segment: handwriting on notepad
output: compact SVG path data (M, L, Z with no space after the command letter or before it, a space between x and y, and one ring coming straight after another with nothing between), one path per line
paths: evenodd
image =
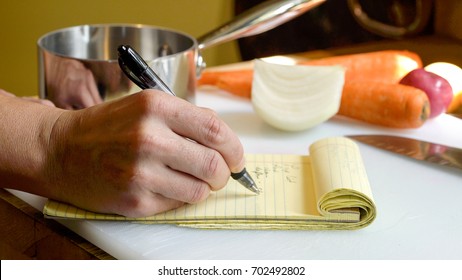
M292 183L297 183L298 177L297 175L294 175L294 171L299 171L301 167L299 163L289 163L283 164L277 163L269 164L267 163L263 166L257 165L254 169L248 170L253 176L256 180L260 181L261 180L265 180L282 173L283 176L287 182Z

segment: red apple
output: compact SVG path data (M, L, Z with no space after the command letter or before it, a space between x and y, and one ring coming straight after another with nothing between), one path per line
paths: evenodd
M431 72L427 71L423 68L419 68L411 71L406 76L401 79L400 83L406 85L412 86L420 89L425 92L428 97L430 104L430 118L435 117L445 112L452 100L453 96L453 91L451 86L447 80L440 76Z

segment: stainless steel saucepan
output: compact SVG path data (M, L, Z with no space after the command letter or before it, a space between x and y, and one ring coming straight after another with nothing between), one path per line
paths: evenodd
M140 89L126 78L117 63L117 47L122 44L131 45L147 62L178 96L194 103L196 81L205 65L201 55L201 50L214 45L239 38L262 33L292 19L326 1L326 0L273 0L267 1L240 15L230 22L197 39L187 34L175 30L153 26L141 25L113 24L89 25L75 26L54 31L44 35L38 41L39 75L40 97L49 99L59 107L70 109L77 109L86 107L135 92Z

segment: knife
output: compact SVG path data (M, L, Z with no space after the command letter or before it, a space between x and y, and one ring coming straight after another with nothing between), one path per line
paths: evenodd
M434 163L439 165L462 169L462 149L445 145L414 139L404 137L387 135L348 135L344 136L368 145L396 153L418 160Z

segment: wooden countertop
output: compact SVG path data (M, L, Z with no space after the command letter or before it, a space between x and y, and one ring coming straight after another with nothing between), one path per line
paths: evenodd
M77 260L114 259L114 258L75 233L53 220L45 219L42 213L4 189L0 189L0 259L21 259L25 260L30 259L73 259Z

